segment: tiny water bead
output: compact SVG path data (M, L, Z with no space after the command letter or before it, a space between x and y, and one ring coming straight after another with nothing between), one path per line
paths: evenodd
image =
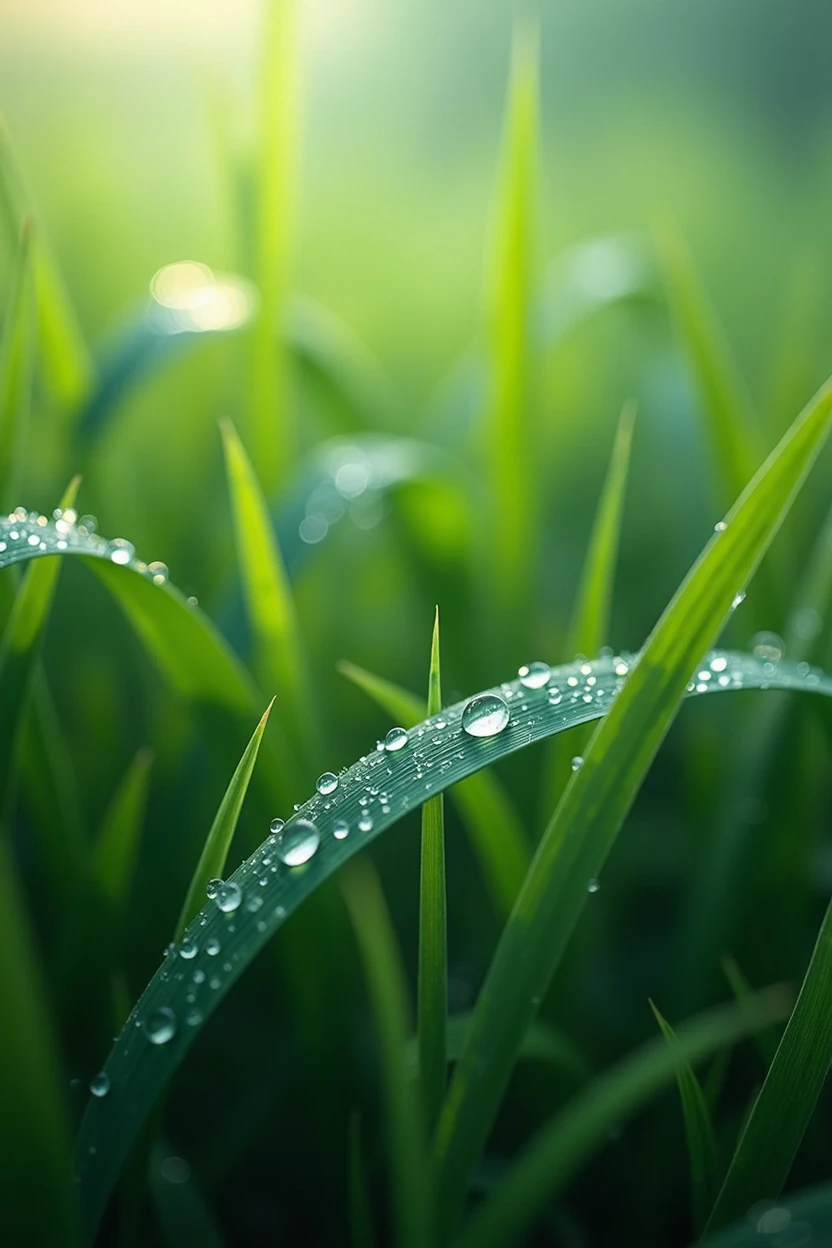
M182 940L179 950L179 956L186 960L189 960L195 957L198 951L196 943L189 939Z
M215 878L210 880L206 886L206 894L209 900L214 900L218 897L219 892L223 885L223 879Z
M103 1098L109 1093L111 1085L110 1079L107 1073L103 1071L97 1074L92 1080L89 1087L90 1093L97 1098Z
M273 836L278 836L282 831L285 825L285 821L280 818L274 818L270 824L270 834Z
M591 894L596 894L600 888L600 881L594 877L587 882L587 892Z
M215 937L210 937L205 944L205 951L210 956L217 956L221 950L221 946L219 940Z
M714 525L714 532L719 533L726 531L727 527L727 523L723 520L721 520Z
M223 913L232 913L237 910L241 903L243 894L240 886L235 881L228 881L222 883L216 894L215 900L218 907Z
M349 834L349 825L343 820L338 820L333 827L332 832L334 838L338 840L346 839Z
M551 677L551 669L547 663L536 661L527 665L521 666L518 672L519 681L526 689L540 689L547 685Z
M121 538L114 538L108 544L109 557L112 562L121 565L126 565L131 562L135 554L135 550L132 544L125 539Z
M403 728L398 726L391 729L387 734L384 741L384 747L387 752L396 752L404 748L408 743L408 732Z
M763 631L754 635L751 640L752 653L757 658L771 662L777 662L783 658L785 651L785 644L783 640L778 634L768 631Z
M306 819L299 819L284 826L281 832L278 847L278 855L284 864L290 866L299 866L309 861L317 851L320 844L320 833L315 823Z
M175 1036L177 1028L177 1019L173 1011L167 1007L160 1007L149 1014L144 1022L144 1029L149 1041L155 1045L162 1045L167 1043Z
M732 601L731 608L733 610L737 609L744 601L746 597L746 590L740 590L734 597Z
M509 722L510 712L506 700L498 694L486 693L474 697L466 705L462 713L462 728L468 735L479 738L492 737L504 730Z
M359 818L358 825L359 830L363 832L370 832L373 828L373 820L371 815L365 811Z
M337 776L331 772L324 772L318 779L316 783L316 790L320 795L327 796L333 793L338 787L339 781Z
M574 756L571 761L571 771L576 772L582 767L584 760L582 756Z

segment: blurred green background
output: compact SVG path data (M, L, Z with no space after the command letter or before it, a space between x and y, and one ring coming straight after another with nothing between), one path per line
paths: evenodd
M832 154L831 10L826 0L568 1L540 4L539 285L554 328L536 358L528 470L541 499L532 548L518 551L526 596L495 607L482 535L496 518L472 505L458 482L477 473L476 427L482 396L461 365L486 328L496 185L514 22L532 10L508 3L312 0L300 6L291 290L329 311L361 343L373 400L350 407L302 366L290 378L300 451L275 497L328 750L298 782L296 801L306 798L317 772L354 761L387 723L335 670L344 657L419 691L424 687L434 602L441 607L446 701L500 681L531 657L563 662L565 634L621 404L632 395L639 409L609 644L636 650L729 501L667 306L654 236L670 228L682 236L724 325L768 449L829 372ZM259 282L252 253L262 14L253 2L6 0L0 12L0 105L41 224L54 248L85 337L105 363L163 267L186 259ZM345 1123L356 1104L373 1116L372 1050L355 966L337 1001L343 1040L319 1047L294 1032L288 992L273 961L253 969L184 1065L171 1103L169 1133L210 1196L232 1244L343 1243ZM66 443L54 434L51 399L40 381L21 503L50 512L72 472L84 472L79 510L95 513L103 534L127 536L144 559L158 559L245 652L218 424L227 415L246 433L250 350L246 332L204 335L124 392L92 439ZM722 818L734 760L761 694L686 709L650 778L547 1009L600 1066L653 1032L647 995L678 1019L703 1002L680 978L682 921L703 839ZM103 590L83 568L65 569L45 657L90 828L95 827L130 759L145 744L156 753L147 823L131 908L128 979L134 996L159 961L202 839L234 763L209 756L199 725L162 682ZM793 836L788 889L775 851L747 887L730 948L755 986L801 976L832 866L817 849L828 818L828 753L809 709L793 711L770 792L757 794L768 847ZM676 1104L669 1095L624 1132L567 1194L534 1244L687 1243L685 1149ZM364 500L313 545L298 538L309 457L322 442L371 433L426 442L456 466ZM467 846L449 816L449 901L453 1007L470 1005L500 929ZM779 617L765 618L753 586L729 638L739 646L762 624L779 630L829 498L826 458L775 550L783 592ZM407 961L414 963L419 842L415 819L376 847ZM564 1090L521 1071L498 1129L495 1156L508 1155ZM543 752L529 751L500 770L530 827L540 828ZM87 1082L105 1056L107 1035L90 1038L70 1007L62 1020L68 1077ZM747 1057L726 1110L726 1138L759 1071ZM263 838L270 813L251 800L239 854ZM31 904L46 947L50 932L30 863ZM822 1150L808 1147L799 1180L822 1175ZM309 940L314 917L286 933L288 944ZM24 792L18 837L25 867L27 808ZM728 995L710 967L708 1001ZM140 1243L160 1234L147 1209ZM384 1191L380 1145L373 1159L378 1192ZM0 255L3 290L8 286L11 250Z

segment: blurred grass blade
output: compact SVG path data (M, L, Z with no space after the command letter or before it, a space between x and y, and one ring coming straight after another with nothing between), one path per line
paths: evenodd
M490 739L471 737L460 727L467 700L442 709L443 729L429 720L410 729L408 747L392 754L373 749L339 775L339 786L333 797L315 794L290 817L280 841L312 855L298 867L284 865L272 836L231 875L246 900L231 916L209 903L183 933L197 948L193 959L183 960L174 946L141 997L112 1050L105 1067L112 1084L108 1097L89 1101L76 1143L76 1160L89 1227L96 1227L127 1154L155 1100L236 980L291 914L349 859L422 802L488 765L552 734L604 716L620 699L622 658L602 658L589 665L594 698L586 703L583 664L553 668L550 689L528 690L516 679L494 689L512 706L526 705L528 710L511 718L503 731ZM720 679L695 684L690 697L755 688L792 688L832 697L832 677L780 665L728 652L716 652L707 660ZM147 1025L159 1009L170 1011L177 1025L168 1043L148 1043ZM428 791L422 764L426 754L434 766ZM570 680L577 680L573 696L552 698L550 691L570 689ZM220 960L205 949L216 940L224 956ZM165 589L124 573L164 597ZM313 823L316 835L297 825L302 820ZM380 795L363 804L375 788Z
M791 1001L785 989L776 987L756 995L754 1016L732 1004L712 1009L684 1023L678 1028L677 1045L672 1049L659 1037L645 1043L595 1078L544 1125L511 1164L492 1197L479 1207L454 1242L455 1248L507 1248L510 1244L521 1242L530 1225L556 1193L563 1189L597 1150L608 1141L610 1128L620 1126L672 1083L680 1062L695 1064L740 1039L754 1029L786 1016Z
M536 28L519 27L515 37L496 210L496 232L491 260L489 324L490 395L486 431L487 480L491 497L488 554L499 602L505 610L512 601L526 601L535 529L537 501L536 465L527 452L534 439L530 418L530 324L534 294L538 131L538 38Z
M721 963L726 980L740 1007L745 1007L746 1003L753 999L753 989L742 973L735 959L726 956ZM772 1026L755 1031L754 1039L763 1061L766 1071L771 1066L779 1043L779 1034Z
M378 1037L388 1124L387 1139L391 1167L394 1241L401 1248L432 1248L427 1161L423 1125L417 1088L407 1079L404 1060L406 1040L410 1031L406 979L395 935L378 878L369 862L365 859L352 864L342 879L343 893L354 927L364 965Z
M588 1064L577 1046L562 1032L539 1020L535 1020L524 1039L518 1059L549 1062L579 1081L588 1079L591 1072ZM450 1015L447 1020L446 1035L446 1060L448 1064L456 1062L463 1050L471 1026L472 1012L466 1011ZM415 1076L419 1070L418 1039L414 1038L407 1046L406 1057L408 1068Z
M149 1169L149 1184L157 1217L161 1225L168 1248L223 1248L224 1240L215 1220L190 1172L190 1168L184 1159L172 1155L170 1147L158 1142L151 1153Z
M231 423L223 421L222 432L234 519L237 554L246 605L254 637L254 665L263 687L277 695L283 725L295 743L301 759L307 763L315 754L315 731L311 722L312 699L305 693L304 662L291 591L271 524L270 516L251 464Z
M825 1082L832 1059L832 903L825 915L801 990L774 1059L741 1138L708 1223L708 1230L718 1229L742 1214L760 1199L776 1199L787 1178L799 1146Z
M72 1178L69 1127L63 1096L63 1079L45 998L41 972L16 882L16 872L4 838L0 838L0 999L3 1003L4 1024L0 1030L0 1167L0 1202L3 1212L3 1238L9 1244L60 1244L72 1248L81 1244L77 1197Z
M137 753L105 814L102 826L92 854L91 875L98 889L117 915L122 915L128 899L143 827L153 755L149 749L142 748Z
M31 567L18 590L0 647L0 704L4 708L0 720L0 811L10 799L10 789L16 766L18 734L29 706L29 694L39 658L46 623L48 618L61 565L59 560L47 560ZM62 511L71 510L81 480L76 477L69 485L60 505ZM32 536L36 542L40 540L35 526Z
M440 794L422 806L418 988L418 1037L420 1078L424 1109L425 1128L430 1138L435 1128L445 1093L446 1071L446 1032L448 975L447 968L447 912L444 831L444 795ZM428 688L427 711L428 718L439 715L442 709L439 634L439 612L437 607L432 640Z
M55 261L42 231L40 227L33 242L33 265L38 324L38 340L49 387L64 410L68 412L80 402L91 387L94 371L90 355L84 342ZM16 242L23 220L33 215L5 126L0 118L0 211L8 237Z
M288 360L283 334L276 336L286 317L295 192L297 84L296 0L265 0L259 99L259 148L256 155L255 279L261 294L260 310L252 332L251 404L249 432L257 478L268 495L285 476L296 451L297 433L289 391Z
M715 533L658 622L589 745L582 766L574 772L541 841L482 988L467 1049L456 1068L437 1135L440 1176L440 1214L444 1227L453 1227L461 1212L471 1174L481 1154L506 1088L520 1044L566 948L586 902L588 881L599 875L644 778L682 702L686 687L732 612L737 594L749 582L817 457L832 424L832 384L827 384L798 418L728 514L724 530Z
M481 770L453 787L450 794L459 811L497 909L503 914L509 914L531 859L525 830L511 800L495 775ZM408 691L351 663L341 662L338 670L368 694L375 702L406 727L418 723L425 713L425 703Z
M212 879L222 877L227 857L257 758L260 746L274 702L272 698L257 726L224 794L191 880L175 931L174 939L179 939L186 926L202 906L208 882Z
M24 222L16 265L0 334L0 510L9 510L17 502L16 493L21 481L31 403L32 379L34 360L34 310L32 300L32 231L30 222Z
M353 1113L350 1120L348 1185L349 1189L349 1206L350 1248L376 1248L377 1244L373 1221L372 1205L367 1180L361 1141L360 1120L357 1113Z
M796 1193L749 1211L743 1218L724 1230L699 1241L699 1248L761 1248L762 1244L769 1243L775 1248L823 1248L824 1242L832 1244L832 1184L825 1184L809 1190Z
M651 1000L650 1005L662 1033L674 1058L676 1079L682 1106L690 1165L693 1209L696 1229L701 1232L709 1214L717 1188L717 1165L715 1144L710 1114L702 1089L690 1062L681 1056L679 1041L674 1031Z

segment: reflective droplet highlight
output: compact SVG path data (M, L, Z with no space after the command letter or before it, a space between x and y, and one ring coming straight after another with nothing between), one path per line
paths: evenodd
M547 685L551 676L551 670L548 664L540 661L536 661L519 668L518 675L521 684L527 689L540 689Z
M510 715L509 708L504 698L497 694L489 693L475 696L468 702L463 711L461 720L463 729L468 735L479 738L491 737L504 730L509 721Z
M107 1073L103 1071L97 1074L91 1081L89 1089L91 1094L97 1098L103 1098L109 1093L111 1085L110 1079Z
M221 911L225 913L231 913L235 911L241 903L243 894L240 886L234 881L222 882L215 896L216 904Z
M160 1007L149 1014L144 1022L144 1029L149 1041L155 1045L162 1045L167 1043L176 1035L177 1025L176 1015L169 1007Z
M277 852L282 862L289 866L297 866L308 862L316 853L320 843L320 836L317 826L310 820L300 819L284 826L281 832Z
M334 792L338 787L339 782L337 776L331 772L324 772L318 779L316 783L316 789L319 794L326 796Z
M408 743L408 732L403 728L398 726L391 729L387 734L384 741L384 747L387 752L396 752L404 748Z

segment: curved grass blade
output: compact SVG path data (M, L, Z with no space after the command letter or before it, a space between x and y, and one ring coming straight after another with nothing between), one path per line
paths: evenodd
M800 1143L825 1082L832 1059L832 903L827 911L796 1003L764 1083L750 1115L709 1220L707 1230L716 1230L738 1217L759 1200L776 1199L787 1178Z
M707 1219L717 1187L717 1172L716 1151L710 1112L702 1089L690 1062L680 1056L679 1041L674 1031L651 1000L651 1008L676 1063L675 1073L683 1111L691 1174L692 1197L695 1225L701 1231Z
M695 1064L772 1021L786 1016L790 1003L788 991L777 986L754 996L754 1016L732 1004L710 1010L679 1026L676 1046L672 1049L659 1037L642 1045L595 1078L544 1125L509 1168L493 1196L477 1209L454 1242L455 1248L503 1248L522 1239L529 1226L556 1192L561 1191L594 1153L608 1140L610 1128L626 1121L672 1083L680 1062Z
M259 722L234 773L222 799L191 880L175 930L174 939L178 940L187 925L202 906L208 881L222 876L241 810L255 766L260 746L274 702L273 698Z
M32 286L31 223L27 221L23 226L17 260L0 336L0 508L12 507L21 478L31 403L35 329Z
M518 1059L544 1061L557 1066L575 1079L583 1081L590 1077L590 1068L577 1046L564 1034L547 1023L535 1020L525 1038ZM446 1062L450 1064L457 1061L462 1052L470 1030L472 1015L470 1011L450 1015L447 1020L446 1037L447 1041ZM419 1050L415 1036L407 1045L405 1056L408 1069L415 1078L419 1071Z
M388 1122L387 1132L392 1184L394 1239L399 1248L429 1248L432 1243L427 1160L422 1114L417 1089L406 1075L404 1056L406 1040L409 1033L406 977L395 935L377 875L367 860L350 864L342 879L342 891L353 923L364 965L378 1035Z
M39 228L34 242L33 259L38 325L38 339L50 388L66 412L70 411L89 391L93 379L94 369L53 255L46 241L43 230ZM0 118L0 209L8 236L16 243L23 220L34 216L14 155L7 130Z
M745 1217L731 1226L698 1242L698 1248L761 1248L761 1244L781 1245L785 1248L790 1244L794 1248L822 1248L823 1242L832 1243L832 1184L825 1184L815 1188L789 1195L778 1201L764 1202L748 1211Z
M351 1248L377 1248L371 1203L361 1143L360 1122L358 1115L354 1113L350 1120L349 1149L349 1204L350 1244Z
M447 914L444 829L444 795L440 794L422 805L418 990L418 1036L420 1081L424 1107L425 1128L429 1138L435 1129L445 1092L446 1072L447 964ZM439 612L437 606L432 640L428 688L427 718L438 717L442 710L439 638Z
M152 1106L214 1010L259 951L299 906L352 856L421 803L482 768L549 735L605 715L621 696L625 659L610 658L553 669L550 687L530 692L517 679L495 689L510 707L510 720L502 732L491 738L472 738L460 726L465 701L443 709L440 720L428 720L410 730L408 747L392 754L374 749L339 776L339 786L332 795L315 794L299 808L287 825L289 844L295 840L298 821L312 822L320 842L309 860L293 868L280 859L281 840L273 835L229 877L241 888L242 904L232 915L221 912L213 902L203 907L183 935L197 947L195 957L183 959L178 949L172 949L132 1012L106 1063L112 1091L106 1098L89 1102L76 1143L76 1157L89 1228L96 1227L125 1157ZM771 666L753 658L719 651L710 657L711 681L699 681L690 692L695 696L741 689L787 687L832 695L832 679L812 670L804 676L785 664ZM147 1029L159 1010L171 1011L176 1029L165 1044L151 1043ZM317 843L314 835L304 843L307 851ZM426 775L424 763L434 764Z
M519 1045L542 999L586 903L588 882L599 874L651 764L681 704L688 682L710 686L714 670L696 668L732 613L737 593L749 582L818 455L832 424L832 384L828 384L801 414L726 517L725 528L715 534L659 620L608 713L593 736L581 767L574 773L542 839L481 990L469 1044L456 1069L437 1136L441 1218L446 1229L454 1226L462 1209L470 1176L486 1143L493 1120L506 1089Z
M65 1244L70 1248L81 1244L79 1209L70 1167L69 1124L62 1092L62 1077L38 961L16 882L16 873L4 837L0 841L0 989L5 1023L0 1032L0 1165L4 1236L9 1243Z
M523 880L531 856L524 828L510 798L494 775L485 770L471 775L451 790L451 795L460 812L496 907L504 915L510 911ZM407 727L419 722L425 712L425 704L408 691L351 663L341 662L338 670L365 691L379 706Z
M267 506L260 491L254 471L240 440L230 422L224 420L221 425L233 512L237 554L246 606L254 637L254 667L263 686L275 692L281 704L282 717L296 743L296 751L304 762L315 756L316 732L311 720L312 699L306 692L302 651L292 595L272 528Z

